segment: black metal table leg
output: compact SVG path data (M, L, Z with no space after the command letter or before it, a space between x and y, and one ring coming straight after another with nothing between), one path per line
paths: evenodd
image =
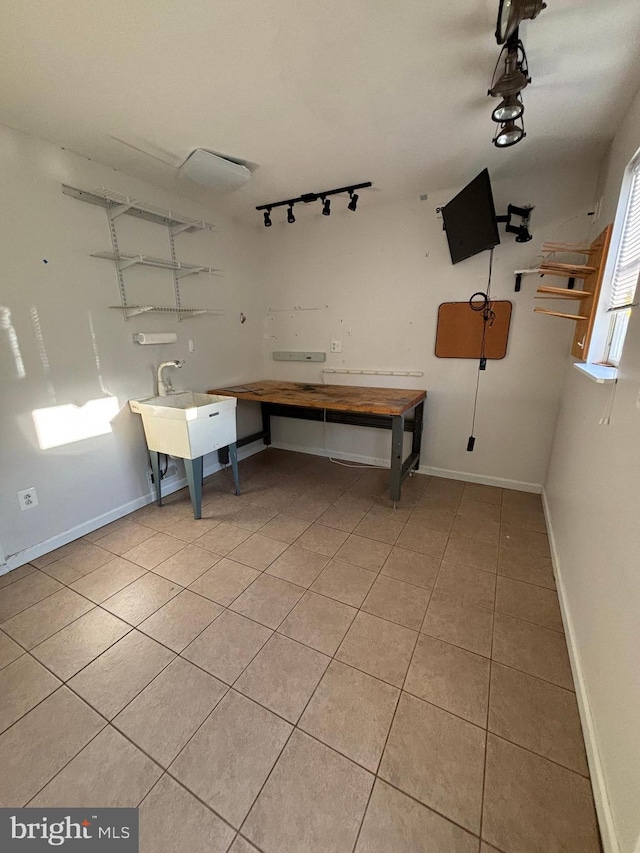
M203 457L199 457L192 459L183 459L184 463L193 510L195 519L201 519L202 492L203 472Z
M228 450L231 461L233 475L236 495L240 495L239 472L238 468L237 447L235 442L228 446Z
M412 446L412 454L417 454L417 461L415 467L419 467L423 428L424 402L420 402L415 409L414 416Z
M390 499L396 504L400 499L403 470L403 448L404 426L404 415L394 415L392 418L392 436L391 459Z
M271 434L270 411L269 404L262 402L261 407L263 430L263 436L264 444L268 446L271 445Z

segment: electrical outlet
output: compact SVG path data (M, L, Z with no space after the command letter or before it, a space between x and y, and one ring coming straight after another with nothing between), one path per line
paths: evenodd
M28 510L38 506L39 503L35 487L31 487L17 493L18 502L22 511Z
M341 353L342 351L342 344L341 340L332 340L331 343L330 351L333 353Z

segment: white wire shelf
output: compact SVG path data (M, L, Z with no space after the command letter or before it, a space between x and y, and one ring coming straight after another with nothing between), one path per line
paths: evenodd
M205 314L222 316L226 313L222 310L207 308L197 308L193 307L187 308L180 308L169 306L139 305L110 305L111 309L124 311L125 319L129 319L134 316L145 313L157 313L172 314L183 318Z
M174 235L184 231L191 232L202 230L214 230L214 226L207 222L182 215L170 209L166 209L102 187L96 189L84 190L62 184L63 193L79 200L106 208L112 220L123 213L170 227Z
M112 252L99 252L90 254L93 257L112 261L116 263L120 271L135 265L139 265L165 269L175 271L177 279L190 275L202 273L216 276L222 274L220 270L206 266L191 264L139 254L138 255Z

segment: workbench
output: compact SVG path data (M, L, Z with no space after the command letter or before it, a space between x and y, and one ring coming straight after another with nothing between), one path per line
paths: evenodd
M271 445L271 417L276 416L368 427L391 430L392 435L390 467L390 497L394 504L400 500L402 482L419 464L426 390L416 390L300 383L265 380L222 388L211 389L207 393L231 396L244 400L261 403L263 431L238 439L239 447L263 438L265 445ZM412 433L412 446L408 457L404 460L403 439L405 431Z

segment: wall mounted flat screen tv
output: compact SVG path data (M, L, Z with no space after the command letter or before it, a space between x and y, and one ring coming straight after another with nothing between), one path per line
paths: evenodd
M442 209L443 217L452 263L455 264L480 252L495 247L500 241L488 169L485 169Z

